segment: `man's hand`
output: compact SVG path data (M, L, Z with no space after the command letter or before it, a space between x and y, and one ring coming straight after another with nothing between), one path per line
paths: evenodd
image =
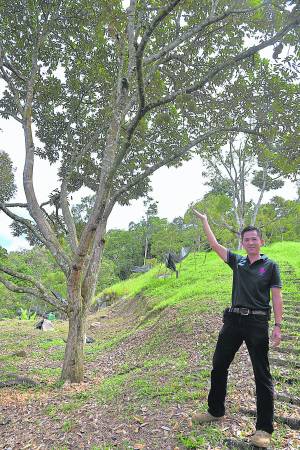
M203 221L207 220L207 215L202 213L201 213L195 209L193 207L192 210L197 217L203 222Z
M276 326L275 325L272 334L272 338L271 336L273 346L276 347L280 345L281 339L281 331L280 327Z
M202 222L203 229L205 233L209 243L211 247L220 257L223 261L227 262L227 249L220 244L219 244L210 227L208 221L206 214L200 212L193 208L192 209L193 212Z

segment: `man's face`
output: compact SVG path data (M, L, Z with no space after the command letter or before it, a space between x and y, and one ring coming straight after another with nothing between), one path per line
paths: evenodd
M245 232L243 237L242 244L246 251L249 256L259 254L261 246L265 243L264 242L257 233L257 232L258 231L254 230L253 231L249 231Z

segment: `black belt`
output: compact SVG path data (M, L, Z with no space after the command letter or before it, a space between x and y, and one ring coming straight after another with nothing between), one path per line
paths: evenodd
M246 316L251 314L258 315L268 316L269 312L268 311L258 310L253 310L248 308L242 307L232 307L227 309L227 311L231 313L235 313Z

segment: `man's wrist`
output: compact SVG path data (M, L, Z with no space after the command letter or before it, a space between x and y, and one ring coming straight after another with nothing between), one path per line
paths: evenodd
M275 322L274 327L277 327L281 329L281 323L276 323Z

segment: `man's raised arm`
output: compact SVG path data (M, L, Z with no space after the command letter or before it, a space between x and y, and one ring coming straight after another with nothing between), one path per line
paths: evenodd
M203 229L206 235L208 240L211 247L220 257L222 259L226 262L227 262L227 248L226 248L220 244L218 242L210 227L206 214L203 214L198 211L194 209L192 209L195 215L202 221Z

